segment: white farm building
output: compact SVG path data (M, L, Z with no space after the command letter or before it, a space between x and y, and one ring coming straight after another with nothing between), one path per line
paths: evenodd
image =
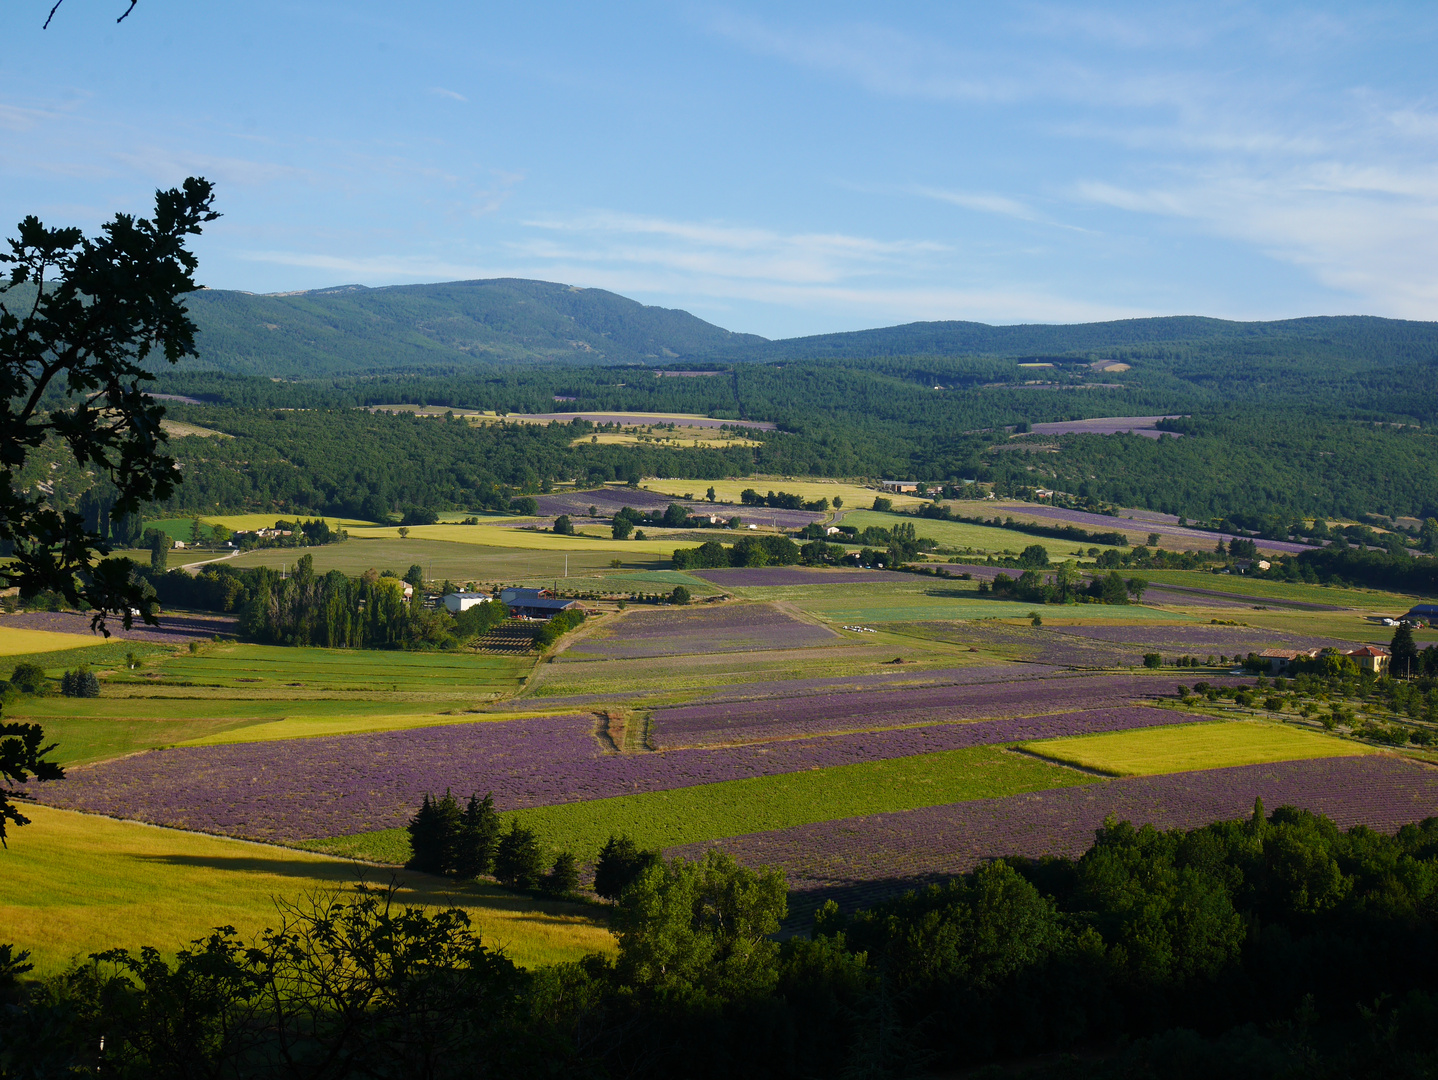
M476 592L454 592L446 595L443 600L446 609L453 613L457 614L482 603L490 602L492 598L489 594Z

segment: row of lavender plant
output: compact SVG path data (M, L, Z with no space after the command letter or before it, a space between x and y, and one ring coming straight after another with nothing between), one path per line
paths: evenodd
M827 628L800 621L766 604L738 603L717 608L677 608L633 613L614 625L608 633L585 641L584 652L617 659L681 654L800 648L831 642L837 636Z
M858 728L1024 716L1125 706L1138 698L1151 698L1159 686L1152 677L1120 675L1073 678L1030 678L1013 680L1023 669L1010 666L1010 681L866 691L735 703L710 703L657 710L652 719L658 746L695 745L758 737L813 735ZM1161 689L1173 690L1166 681Z
M1204 719L1168 710L1130 708L832 736L750 746L681 750L643 754L604 754L593 735L594 717L570 716L468 724L365 735L160 750L74 770L66 780L39 785L35 794L49 804L207 832L285 841L361 832L403 824L424 792L492 792L499 809L558 804L1032 739L1135 728Z
M1324 814L1342 828L1361 824L1387 832L1438 814L1438 772L1394 757L1376 755L1247 766L1122 780L859 818L832 821L723 840L717 843L748 865L775 865L787 873L791 890L810 899L831 895L847 905L869 903L895 891L958 874L994 857L1076 856L1087 849L1106 817L1163 828L1186 828L1250 815L1256 797L1271 811L1286 804ZM707 845L689 845L666 853L696 858Z

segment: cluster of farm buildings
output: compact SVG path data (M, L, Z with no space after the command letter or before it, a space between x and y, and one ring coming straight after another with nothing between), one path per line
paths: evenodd
M547 620L565 611L583 606L577 601L558 598L549 590L544 589L509 587L501 590L497 600L508 608L510 616L515 618ZM496 598L489 593L459 591L445 595L443 602L447 610L456 614L482 603L496 602Z

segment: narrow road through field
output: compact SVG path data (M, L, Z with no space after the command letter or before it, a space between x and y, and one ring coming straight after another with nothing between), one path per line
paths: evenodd
M236 550L225 555L209 559L181 565L180 569L193 575L197 573L199 567L231 559L242 553Z

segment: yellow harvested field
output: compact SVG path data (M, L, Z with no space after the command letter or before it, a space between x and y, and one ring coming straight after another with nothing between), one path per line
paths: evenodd
M162 430L171 437L186 437L191 436L204 437L233 438L229 434L200 426L167 419L162 419L161 424Z
M889 494L874 488L845 482L765 476L731 480L703 480L648 478L642 480L640 486L652 491L672 495L692 494L701 499L709 486L714 486L718 501L739 504L742 490L753 489L765 495L771 490L797 494L810 501L826 498L832 503L835 496L843 498L845 509L870 509L876 497L890 498L895 508L907 508L927 502L913 495Z
M218 925L231 924L246 938L277 922L275 900L302 901L307 894L349 889L361 879L372 886L389 885L392 870L299 851L35 806L24 808L33 824L11 830L0 899L0 923L6 940L31 951L38 975L54 974L95 950L152 945L168 955ZM400 902L418 905L466 908L485 943L501 947L518 964L530 966L578 959L589 952L613 952L613 938L588 906L526 898L483 884L464 885L411 872L395 871L401 878Z
M506 712L497 714L459 713L452 715L437 714L359 715L340 718L328 717L291 717L234 728L187 740L176 745L198 746L257 742L399 730L481 722L499 722L556 714L542 712Z
M670 555L677 546L692 546L700 541L683 542L674 540L614 541L612 537L584 535L573 536L480 524L471 526L443 524L428 526L413 526L408 529L408 540L433 540L543 551L569 551L589 553L612 550L619 556L627 554ZM374 526L361 529L350 529L352 541L370 538L393 540L399 537L398 526Z
M71 649L105 643L103 638L95 636L44 631L5 626L0 616L0 656L13 656Z
M1126 776L1151 775L1327 757L1356 756L1376 752L1365 746L1332 736L1264 722L1222 721L1148 728L1097 735L1071 737L1020 744L1020 748L1044 758L1113 775Z
M203 516L200 519L203 524L211 526L221 524L232 530L254 530L262 528L272 528L277 520L324 520L333 528L371 527L376 523L360 519L328 516L320 514L309 514L289 515L277 513L257 514L246 514Z

